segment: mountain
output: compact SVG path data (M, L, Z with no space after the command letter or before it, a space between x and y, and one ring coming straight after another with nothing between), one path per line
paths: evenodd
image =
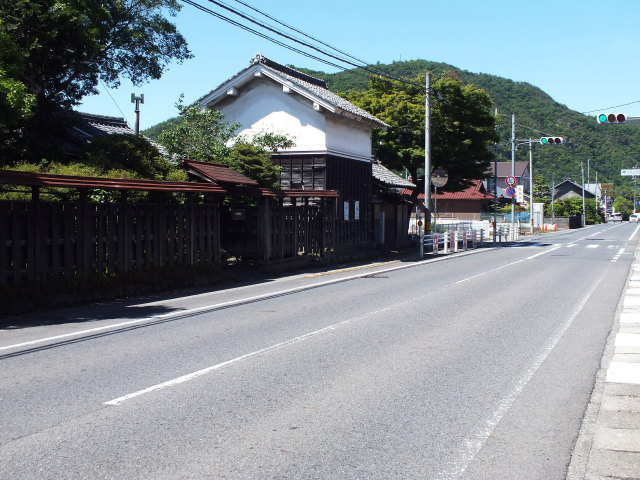
M544 176L546 183L550 185L552 177L556 184L569 177L581 184L581 161L584 167L585 182L595 183L596 174L599 183L613 183L626 193L632 185L632 177L620 177L620 170L634 167L640 160L640 129L635 125L599 125L594 118L572 110L556 102L542 90L525 82L517 82L489 74L469 72L447 64L420 60L395 62L388 65L378 64L371 67L391 76L412 79L430 70L434 79L446 72L454 72L463 83L472 84L486 91L491 97L502 119L498 129L502 141L499 146L499 161L511 161L511 115L515 114L517 139L527 140L531 137L535 143L533 150L533 177ZM367 88L369 73L361 69L353 69L333 74L293 67L303 72L325 80L330 90L338 93ZM559 136L564 138L564 146L543 146L538 142L541 136ZM516 161L529 161L528 144L517 147ZM142 133L154 139L171 119Z

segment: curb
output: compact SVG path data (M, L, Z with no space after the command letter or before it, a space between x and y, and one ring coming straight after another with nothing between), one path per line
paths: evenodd
M568 470L566 480L640 479L640 260L640 248L636 247L635 257L627 279L626 285L618 305L613 327L609 336L590 402L587 408Z

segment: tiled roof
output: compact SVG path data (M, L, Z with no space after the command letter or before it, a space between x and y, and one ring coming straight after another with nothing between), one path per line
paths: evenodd
M283 79L307 91L314 96L343 111L367 120L375 124L376 128L381 128L388 129L389 125L369 113L328 90L324 81L298 71L290 67L285 66L268 59L260 54L256 54L251 61L251 65L244 70L222 84L223 85L229 83L242 74L256 65L260 65L263 68L276 74ZM204 102L206 98L216 91L219 87L202 97L197 101L200 103Z
M124 118L98 115L81 112L75 112L75 124L72 131L77 135L86 139L114 134L134 134L135 132L128 125Z
M183 192L195 192L224 194L226 190L217 185L200 183L176 182L135 179L127 179L104 177L96 177L61 175L16 171L0 170L0 184L26 185L86 189L102 189L148 191Z
M481 180L474 180L472 185L466 189L458 192L438 192L438 200L491 200L495 197L491 194L487 194ZM407 195L411 195L411 190L405 189L401 192ZM418 199L424 200L424 193L418 195ZM431 197L434 198L433 192Z
M96 137L103 137L113 134L122 134L135 135L135 131L129 127L125 119L121 117L116 117L79 112L73 112L73 125L70 129L71 135L77 139L82 141L86 141ZM163 156L168 157L169 155L164 146L146 137L145 137Z
M415 185L409 181L397 175L385 167L380 163L375 160L372 164L372 173L374 178L381 183L387 186L392 187L401 187L411 189L415 188Z
M258 182L240 173L233 170L227 166L204 162L200 162L189 160L182 160L183 167L190 169L195 173L199 174L216 183L221 184L251 186L258 186Z
M497 162L497 167L498 173L497 177L507 177L512 175L512 162ZM524 172L528 169L530 163L523 161L515 161L514 164L515 177L519 178L523 176ZM494 171L494 162L491 162L491 166L489 172L493 177Z

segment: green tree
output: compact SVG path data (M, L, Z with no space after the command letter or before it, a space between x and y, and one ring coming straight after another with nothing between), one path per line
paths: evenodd
M227 162L230 168L243 174L252 179L256 180L260 186L268 188L277 188L279 180L279 168L272 163L270 153L254 145L243 142L237 142L232 149L228 157Z
M136 86L161 76L170 61L174 59L181 61L191 57L185 40L165 15L174 16L181 7L177 0L3 0L0 4L4 33L11 37L24 56L24 70L21 78L31 93L37 96L39 104L48 103L63 107L76 106L84 96L97 93L96 87L100 79L111 87L118 86L121 78L129 78Z
M224 123L224 115L217 110L201 109L196 105L184 106L182 95L176 105L183 121L173 123L159 135L158 141L166 147L169 153L191 160L218 163L224 163L231 150L230 144L239 125L238 123Z
M633 209L633 202L621 196L617 196L613 201L612 206L615 211L621 213L623 217L627 217L632 213Z
M0 19L0 130L7 130L22 123L32 115L32 109L35 102L35 97L29 93L27 87L20 79L24 69L24 59L18 47L11 37L3 31L3 23Z
M279 149L292 147L295 143L283 135L263 131L249 139L244 136L236 137L235 132L241 126L237 123L225 123L223 113L215 110L202 109L196 105L184 106L182 95L176 105L181 115L182 121L172 123L158 136L158 140L165 146L170 153L182 158L225 165L257 181L262 187L273 188L277 186L279 179L279 168L271 162L271 153Z
M176 168L162 156L156 147L143 137L130 134L114 134L94 139L88 147L84 155L84 164L96 166L105 172L111 170L124 170L133 172L139 178L160 180L167 179L169 172Z
M448 171L449 179L444 191L458 191L469 186L472 180L484 178L493 156L490 146L498 139L495 129L496 119L490 112L492 101L485 92L471 85L464 85L455 75L448 73L443 75L433 83L433 89L438 92L442 100L432 102L431 119L431 160L432 168L442 167ZM375 130L373 134L373 152L388 167L395 170L408 169L413 181L418 184L417 191L423 191L423 180L418 180L419 176L424 175L425 103L424 79L422 75L409 84L371 77L368 91L352 91L346 95L351 101L390 125L389 131Z
M5 99L0 111L13 113L18 122L10 123L0 118L0 162L8 166L24 161L38 163L44 158L55 161L62 161L61 147L72 118L64 112L78 104L84 96L97 93L96 87L100 81L111 87L118 86L122 78L129 78L136 86L161 76L171 61L176 60L180 62L191 57L185 40L165 16L173 16L181 7L177 0L1 0L0 6L0 98ZM8 50L4 48L7 44L12 47Z

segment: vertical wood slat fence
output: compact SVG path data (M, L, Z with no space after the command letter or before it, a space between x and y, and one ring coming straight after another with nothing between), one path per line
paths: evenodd
M192 265L218 262L220 253L219 220L219 209L217 204L172 205L168 204L97 204L85 202L0 201L0 284L15 284L27 281L62 278L84 278L92 274L107 274L149 269L169 265Z
M294 201L291 205L280 205L272 207L269 211L270 220L268 224L270 230L269 261L274 261L299 257L304 255L315 256L327 255L335 250L335 209L333 201L323 199L318 203L311 204L305 198L301 206Z

